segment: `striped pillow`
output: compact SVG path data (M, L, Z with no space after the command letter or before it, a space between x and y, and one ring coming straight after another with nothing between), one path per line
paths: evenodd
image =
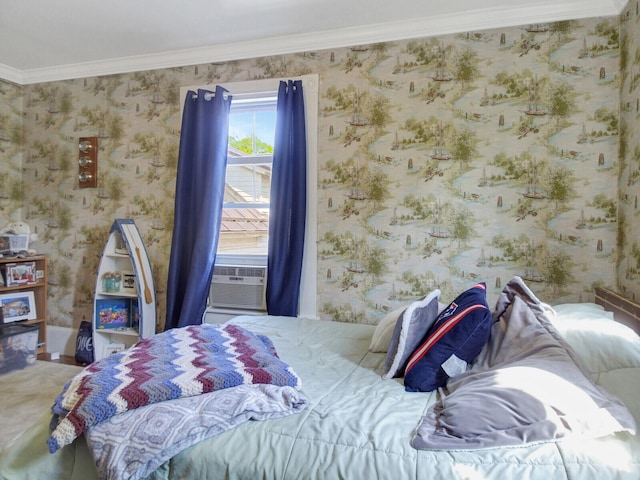
M468 364L475 359L489 339L493 318L486 301L486 283L479 283L461 294L439 315L435 323L409 358L404 376L405 390L410 391L431 391L443 386L450 377L454 377L466 371Z

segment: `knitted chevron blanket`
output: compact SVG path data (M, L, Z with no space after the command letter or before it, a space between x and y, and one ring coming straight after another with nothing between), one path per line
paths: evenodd
M117 414L146 405L172 399L193 396L240 385L257 384L268 384L301 388L301 381L293 369L279 358L272 342L268 337L256 334L234 324L220 325L202 324L172 329L142 340L126 351L104 358L90 365L68 382L56 399L52 408L51 434L47 442L51 453L70 443L89 428Z

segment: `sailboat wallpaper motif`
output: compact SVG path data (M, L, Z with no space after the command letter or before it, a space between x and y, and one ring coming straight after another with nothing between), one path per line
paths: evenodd
M638 142L630 133L638 130L636 111L639 81L629 73L632 53L640 46L640 28L634 2L619 18L597 18L456 34L328 50L19 86L0 82L0 216L7 222L24 217L42 240L34 247L49 256L58 281L49 287L49 324L72 327L91 315L91 289L100 252L113 218L135 217L154 265L160 328L164 321L164 297L173 223L173 204L181 112L179 87L318 73L320 96L318 127L318 221L317 296L319 318L376 324L385 313L440 288L445 302L475 281L487 282L490 304L512 275L530 276L534 291L547 301L587 301L598 284L635 291L640 258L637 221ZM100 189L79 192L71 159L78 136L100 136Z

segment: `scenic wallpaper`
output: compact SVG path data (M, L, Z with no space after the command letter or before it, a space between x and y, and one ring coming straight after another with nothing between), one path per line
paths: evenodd
M319 73L317 293L319 318L375 324L389 311L421 297L437 287L446 303L477 281L486 282L491 307L505 283L514 275L522 276L539 298L548 303L592 301L594 285L618 289L633 298L640 293L637 281L640 264L638 185L640 178L640 142L636 135L640 112L640 17L636 0L619 16L507 28L270 57L18 86L0 80L0 222L26 221L39 238L31 247L49 256L49 324L76 328L82 319L91 319L96 270L111 226L115 218L134 218L151 259L157 292L159 329L163 327L181 116L180 87ZM99 136L99 188L78 188L77 144L83 136Z

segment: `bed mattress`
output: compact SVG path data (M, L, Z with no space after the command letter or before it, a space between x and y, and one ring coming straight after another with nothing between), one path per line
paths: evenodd
M374 326L282 317L241 316L230 321L272 340L280 357L292 367L302 380L301 391L308 399L308 407L299 413L275 420L251 421L201 442L179 453L151 474L150 479L240 479L363 478L462 479L517 478L521 480L573 479L639 479L640 475L640 439L623 432L594 440L566 440L523 447L444 451L436 450L418 450L412 447L412 439L421 420L438 396L437 392L423 393L405 391L402 378L382 379L385 354L369 352ZM47 452L50 414L46 414L31 428L0 454L0 477L6 479L46 478L83 479L99 478L83 436L54 454ZM636 392L640 379L640 368L624 366L624 372L594 372L593 377L605 383L608 391L620 396L636 419L640 419L640 401Z

